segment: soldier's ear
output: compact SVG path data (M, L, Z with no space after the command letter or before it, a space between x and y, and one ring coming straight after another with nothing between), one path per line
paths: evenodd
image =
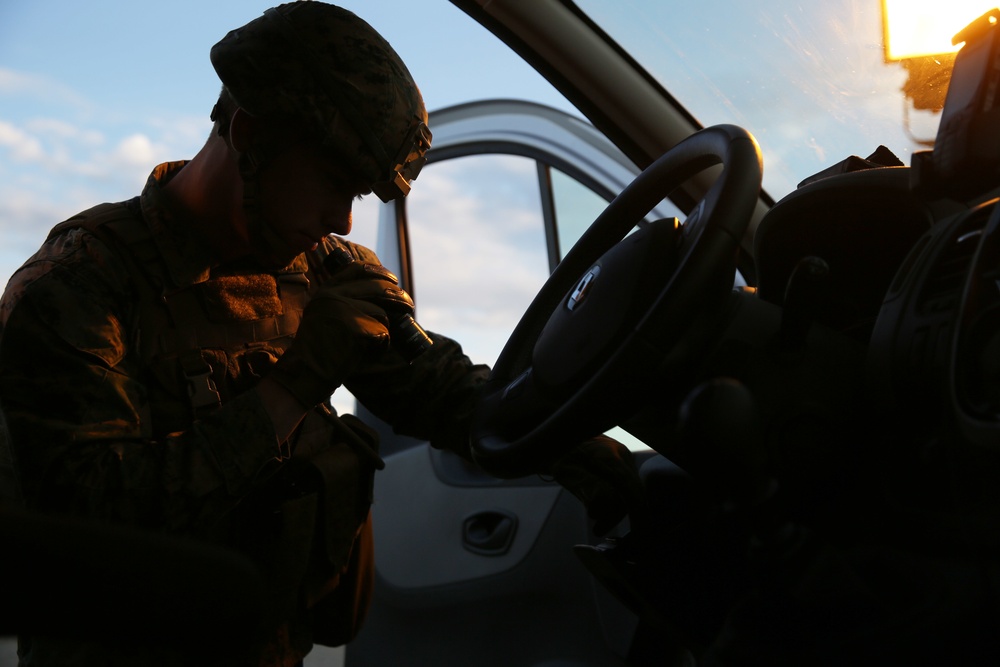
M243 153L249 151L257 134L260 130L260 122L241 107L237 107L233 113L230 123L229 129L231 146L236 152Z

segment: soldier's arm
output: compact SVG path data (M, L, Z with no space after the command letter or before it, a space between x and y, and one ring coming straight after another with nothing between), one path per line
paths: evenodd
M397 433L428 440L437 448L449 449L470 460L469 443L469 425L479 392L489 373L489 366L475 364L466 356L457 342L436 333L428 332L435 344L410 364L392 349L376 364L371 364L344 384L372 412L391 425Z
M410 363L392 348L376 363L369 364L345 382L345 386L372 412L391 425L397 433L428 440L435 447L452 450L471 461L468 440L469 423L479 389L489 375L489 366L475 364L466 356L458 343L444 336L428 332L436 344ZM338 246L352 255L356 261L381 264L373 250L337 237L328 237L327 246Z
M82 263L73 253L95 253L94 247L82 246L53 260L36 261L14 276L4 297L0 341L0 400L7 422L19 480L26 500L32 507L188 532L210 524L231 508L279 454L275 429L257 392L241 394L207 419L198 420L186 431L155 437L150 426L150 411L127 321L129 294L100 256Z

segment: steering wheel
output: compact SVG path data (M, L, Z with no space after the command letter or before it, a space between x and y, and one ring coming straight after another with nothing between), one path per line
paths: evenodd
M550 460L585 439L617 425L665 375L692 363L690 324L708 311L717 311L732 288L737 251L759 196L763 164L757 142L746 130L732 125L718 125L698 131L669 150L643 171L606 208L564 258L531 303L505 345L484 388L472 422L472 452L478 463L495 475L513 477L533 472L539 460ZM675 219L639 224L652 208L693 175L721 163L723 170L702 200L692 210L683 226Z

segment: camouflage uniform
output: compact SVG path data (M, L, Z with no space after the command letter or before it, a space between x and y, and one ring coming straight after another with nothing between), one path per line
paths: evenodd
M347 457L330 455L346 438L331 435L330 417L313 411L300 428L294 457L279 449L275 432L256 392L250 391L290 343L301 307L294 294L299 287L306 298L324 276L303 254L284 270L266 274L244 263L211 267L207 250L160 202L160 188L184 163L169 163L155 169L140 198L114 206L130 240L81 228L79 219L55 233L11 279L0 306L0 394L22 498L34 509L83 516L236 546L257 558L273 580L278 617L271 619L266 644L242 664L294 664L311 646L316 629L303 606L287 602L302 600L303 561L320 538L330 543L329 579L309 581L306 596L321 599L350 555L353 539L368 510L364 497L343 517L332 500L317 508L314 492L308 502L319 519L306 520L296 542L262 520L299 495L288 491L305 478L322 489L326 472L348 461L348 474L360 479L354 492L364 495L374 458L355 445ZM400 431L467 455L466 425L476 390L488 369L472 365L455 342L436 335L434 347L410 366L392 350L344 383L366 406ZM74 665L85 655L107 665L116 648L34 640L23 642L27 665L47 650L54 664ZM177 297L199 305L228 337L224 342L185 328L183 307L172 313L169 302ZM218 402L192 407L191 383L212 378ZM359 260L378 261L370 250L337 240ZM320 530L338 522L350 524L346 535L320 535ZM139 284L138 271L151 275L161 293ZM207 363L206 376L198 376L198 358ZM140 664L157 664L149 655ZM321 434L310 441L309 429Z

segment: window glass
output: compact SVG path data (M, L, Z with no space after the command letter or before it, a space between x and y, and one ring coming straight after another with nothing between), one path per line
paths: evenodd
M556 169L550 169L550 176L555 212L560 258L565 256L587 229L610 203L585 185L563 172ZM665 217L676 217L683 220L685 216L681 210L669 200L663 199L645 218L650 221Z
M566 254L608 204L606 200L576 180L556 169L552 169L550 175L556 219L560 258Z
M456 339L474 362L492 365L519 319L548 277L548 257L536 161L527 157L493 154L479 154L429 164L421 173L418 185L406 199L413 282L411 288L417 304L417 319L424 328ZM606 200L564 173L552 169L551 176L560 247L564 255L606 206ZM355 206L353 240L372 246L379 211L366 200ZM645 446L617 427L609 433L635 450ZM353 398L341 388L334 403L341 411L353 411Z
M474 155L431 164L422 171L419 184L406 200L413 267L413 289L417 305L417 320L426 328L458 340L474 362L493 364L518 320L548 276L547 255L536 166L532 159L507 155Z
M560 258L565 256L594 220L603 212L609 202L595 192L558 169L550 169L550 176L555 212ZM607 433L635 451L649 448L619 427L615 427ZM677 210L672 204L665 200L657 209ZM681 216L679 209L674 215Z
M474 362L492 365L523 312L548 276L548 264L536 162L520 156L481 154L428 164L406 201L412 268L411 291L417 303L417 319L424 328L456 339ZM354 205L354 224L350 240L375 248L380 205L376 196L369 196ZM334 394L334 405L339 412L354 412L355 398L343 387Z

